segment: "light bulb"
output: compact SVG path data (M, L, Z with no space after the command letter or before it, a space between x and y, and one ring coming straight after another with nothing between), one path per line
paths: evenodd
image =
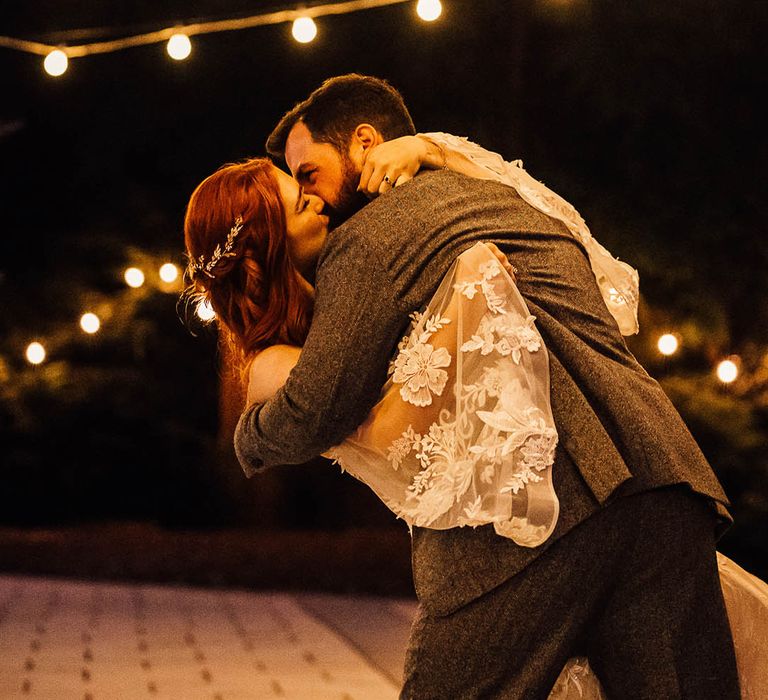
M174 33L169 39L167 43L167 51L170 57L178 61L186 59L190 55L192 48L191 42L188 36L182 33Z
M125 281L130 287L137 288L141 287L144 284L145 278L144 274L139 268L131 267L125 270L124 277Z
M100 329L100 319L96 314L89 312L82 315L80 321L80 325L83 331L89 334L94 334Z
M59 49L56 49L47 54L44 60L44 68L47 73L52 76L57 77L63 74L68 69L68 58L65 52Z
M679 346L679 342L677 338L674 334L668 333L663 335L658 339L657 346L660 353L666 356L670 356L676 352Z
M716 373L719 380L726 384L733 382L738 376L739 372L737 364L733 360L727 359L720 362L717 366Z
M216 316L215 312L212 307L210 303L207 299L202 299L198 304L196 308L196 312L199 318L203 321L209 321L213 320Z
M438 19L442 12L442 5L440 0L419 0L416 9L418 15L422 20L430 22Z
M160 267L159 271L159 275L162 281L168 283L172 283L178 278L179 274L179 270L175 264L171 263L165 263Z
M38 365L44 361L46 356L46 352L44 347L41 343L34 341L27 346L26 353L26 358L28 362L34 365Z
M309 43L317 36L317 26L313 19L309 17L299 17L293 22L292 29L292 34L295 40L301 43Z

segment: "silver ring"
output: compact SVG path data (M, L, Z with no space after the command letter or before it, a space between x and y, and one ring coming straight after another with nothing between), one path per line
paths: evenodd
M391 186L392 186L393 183L388 175L385 175L383 179L384 181L385 182Z

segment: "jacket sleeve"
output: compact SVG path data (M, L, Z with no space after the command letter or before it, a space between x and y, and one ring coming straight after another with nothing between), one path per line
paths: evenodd
M315 308L310 332L298 363L292 371L284 387L265 403L249 405L240 418L235 433L235 452L247 476L270 466L305 462L339 443L361 423L377 400L386 377L389 360L408 322L408 314L401 310L395 289L377 251L370 246L370 237L355 235L354 228L347 224L343 232L338 228L331 237L318 267Z

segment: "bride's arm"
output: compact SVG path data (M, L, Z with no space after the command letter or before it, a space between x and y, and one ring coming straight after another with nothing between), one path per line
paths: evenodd
M447 169L479 179L495 179L499 177L492 171L479 165L458 149L422 134L400 137L380 144L367 152L361 175L359 189L370 195L382 194L392 186L399 185L409 180L422 168L433 169ZM390 177L389 182L384 180L385 176Z
M247 405L254 403L264 403L280 388L284 385L291 371L298 361L301 353L301 348L288 345L274 345L263 350L254 357L249 368L249 381L247 393Z
M521 161L507 162L499 155L463 138L444 133L436 132L398 138L379 144L367 153L361 176L360 189L370 195L380 194L411 179L420 168L448 169L476 178L494 180L514 188L523 200L538 210L563 222L568 229L585 247L603 299L623 335L630 335L638 332L639 277L637 271L626 263L617 259L592 236L582 217L571 204L531 176L523 169Z

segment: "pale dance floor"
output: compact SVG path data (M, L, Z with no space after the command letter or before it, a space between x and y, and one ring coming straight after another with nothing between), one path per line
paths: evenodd
M277 698L289 700L397 700L405 647L416 604L411 600L288 593L271 593L135 584L124 584L0 575L0 700L256 700Z

